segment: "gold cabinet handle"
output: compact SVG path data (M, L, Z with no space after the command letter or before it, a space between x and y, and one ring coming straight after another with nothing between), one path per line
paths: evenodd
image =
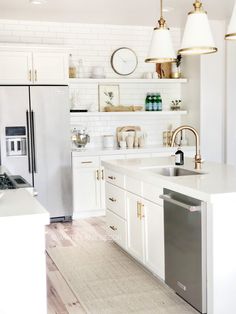
M112 198L110 198L108 199L112 202L116 202L116 199Z
M96 177L99 182L100 178L99 170L96 170Z
M114 231L116 231L118 229L114 226L109 226L111 230L112 229Z
M32 70L29 70L29 76L28 76L30 83L32 80Z
M143 220L141 219L145 217L145 216L143 212L144 205L142 203L138 202L137 203L137 218L141 220Z
M140 204L140 217L141 215L140 219L145 218L145 215L143 210L144 208L144 206L141 202Z
M114 180L117 178L113 176L108 176L109 179Z
M104 179L104 170L101 170L101 177L103 181Z
M140 219L140 202L137 202L137 218Z
M80 163L84 164L91 164L93 162L91 161L84 161Z
M34 79L35 77L35 81L36 83L38 79L37 76L37 70L34 71L35 76Z

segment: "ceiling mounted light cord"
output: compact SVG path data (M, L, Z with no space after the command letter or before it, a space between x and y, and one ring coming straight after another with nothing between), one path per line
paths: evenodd
M194 10L188 13L188 16L185 27L181 47L179 53L183 55L195 55L208 54L217 52L217 51L210 27L209 21L207 16L207 12L204 11L201 0L195 0L194 6Z
M166 24L166 22L163 16L163 2L164 1L160 0L160 18L158 21L158 25L154 28L147 58L146 58L145 62L150 63L159 63L174 62L176 59L176 55L172 43L170 31Z

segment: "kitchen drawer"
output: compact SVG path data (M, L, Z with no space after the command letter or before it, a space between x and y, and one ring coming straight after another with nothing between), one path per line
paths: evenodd
M126 179L126 190L140 196L142 195L142 181L127 176Z
M109 169L105 169L105 177L106 181L111 183L122 188L124 188L125 182L125 176L114 171Z
M163 200L162 200L158 197L163 194L163 188L160 186L154 186L150 184L144 182L143 185L143 196L144 198L157 204L163 206Z
M106 212L106 220L107 232L108 234L113 240L115 242L119 245L125 249L127 248L127 234L126 221L118 216L112 212L108 210Z
M96 157L92 156L94 157L73 157L72 160L73 168L81 168L98 167L99 169L99 157L95 156Z
M125 196L126 192L123 190L107 182L106 183L106 208L112 211L118 215L123 218L127 217L126 216L125 207L126 209L125 202Z

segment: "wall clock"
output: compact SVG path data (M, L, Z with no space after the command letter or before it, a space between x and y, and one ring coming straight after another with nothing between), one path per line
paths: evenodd
M138 59L136 53L131 49L126 47L122 47L114 51L111 57L111 64L112 68L116 73L120 75L125 76L132 74L136 69L138 64Z

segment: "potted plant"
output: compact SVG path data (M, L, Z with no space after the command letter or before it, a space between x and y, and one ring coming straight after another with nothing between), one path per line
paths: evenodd
M178 54L175 62L172 63L171 74L171 78L180 78L181 76L181 70L180 65L181 67L182 56L179 54Z

